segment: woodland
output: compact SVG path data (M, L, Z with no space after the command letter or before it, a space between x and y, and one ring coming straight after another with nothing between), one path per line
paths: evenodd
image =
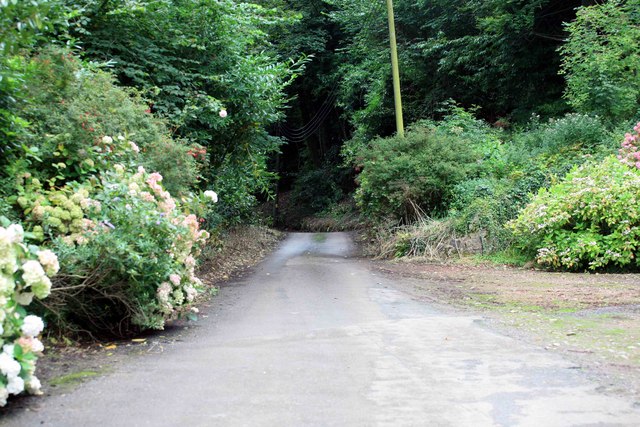
M287 229L330 230L365 227L379 243L378 256L399 257L464 251L464 242L481 242L475 251L495 259L565 271L635 271L640 265L640 33L640 0L461 0L398 0L394 3L406 137L399 136L395 127L386 2L374 0L0 0L0 379L0 406L12 395L40 392L35 367L45 333L98 337L125 336L148 329L161 329L173 319L195 317L194 300L206 289L196 274L203 249L224 245L225 231L237 225L258 222Z

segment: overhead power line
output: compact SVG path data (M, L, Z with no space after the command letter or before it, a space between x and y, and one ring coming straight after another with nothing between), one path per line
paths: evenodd
M294 143L303 142L318 131L335 108L334 104L338 95L338 86L336 85L329 93L320 107L306 124L298 128L291 128L285 123L281 123L278 128L282 136L287 140ZM374 27L377 12L381 11L384 7L382 2L376 2L373 9L364 22L361 28L366 29ZM387 0L387 12L393 14L392 2ZM394 40L394 33L390 25L390 40ZM399 134L403 134L402 126L398 130ZM388 18L392 21L392 15L389 15ZM394 45L392 41L392 52L394 49ZM394 85L396 80L394 77Z

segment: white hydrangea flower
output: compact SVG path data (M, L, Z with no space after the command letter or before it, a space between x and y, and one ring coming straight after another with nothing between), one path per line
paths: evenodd
M37 338L33 338L32 342L31 343L31 350L36 353L40 353L44 351L44 346L42 342Z
M198 292L194 287L190 286L186 286L184 289L186 293L186 299L188 302L192 302L195 298L197 296Z
M28 392L35 395L41 394L41 383L39 379L35 376L31 376L25 385Z
M31 213L32 217L37 220L42 220L46 211L45 210L43 206L38 205L34 207Z
M114 142L113 141L112 137L108 136L104 136L102 139L102 142L106 144L110 144Z
M0 247L4 247L8 246L12 243L11 238L7 229L3 227L0 227Z
M2 348L2 352L7 354L8 355L13 358L15 345L13 344L5 344Z
M54 275L58 272L60 268L59 264L58 259L55 253L50 250L40 250L38 253L38 258L41 264L44 268L46 273L50 277Z
M10 277L0 272L0 294L8 294L12 293L15 287L15 283L12 277Z
M7 230L11 243L20 243L23 241L24 235L24 231L21 225L19 224L11 224L7 229Z
M25 385L24 381L21 377L17 376L8 376L7 392L10 394L17 395L24 391Z
M172 296L175 302L175 305L178 306L182 305L184 301L184 296L183 292L179 289L176 289L172 294Z
M0 353L0 372L7 377L13 377L18 376L21 370L20 364L11 356L5 352Z
M23 264L22 268L23 272L22 278L27 286L31 286L40 282L41 282L46 275L44 270L39 262L34 260L29 260Z
M0 273L3 272L9 275L13 275L17 271L19 267L15 254L15 250L9 246L9 250L5 251L3 249L3 254L0 258Z
M21 327L22 332L27 336L34 337L38 336L42 332L44 328L44 324L41 318L37 316L33 315L29 315L24 318L23 324Z
M184 263L186 266L190 268L195 267L196 263L196 261L194 257L192 255L188 255L185 260Z
M0 387L0 407L2 407L6 405L7 404L7 400L9 396L9 394L5 387Z
M177 274L170 274L169 279L171 283L173 283L174 286L179 286L181 282L181 279L179 275Z
M161 303L167 303L171 292L171 287L168 282L163 282L160 286L157 291L157 295L158 299Z
M217 203L218 201L218 197L217 193L211 190L208 190L204 192L205 197L206 197L212 200L213 203Z
M22 277L26 285L31 288L36 297L40 298L44 298L49 295L51 287L51 281L46 275L44 270L39 262L34 260L29 260L23 264L22 269L23 269L23 273Z
M49 295L51 290L52 284L49 278L45 276L40 282L36 284L31 286L35 296L41 299L45 298ZM78 237L77 240L78 244L83 244L85 240L81 237Z

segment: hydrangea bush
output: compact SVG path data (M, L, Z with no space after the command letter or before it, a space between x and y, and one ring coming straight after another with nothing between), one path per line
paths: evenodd
M140 319L133 319L136 325L161 329L164 325L164 321L175 317L185 311L202 288L202 283L195 275L196 258L209 236L208 232L200 229L198 218L193 214L187 214L180 209L179 204L161 185L162 175L158 173L149 173L141 166L134 175L127 174L123 166L116 165L116 176L106 174L104 184L105 190L101 197L112 200L118 200L118 204L105 210L119 227L144 227L136 233L130 233L139 242L145 241L141 233L149 233L158 245L148 253L144 253L146 248L138 243L142 255L149 256L155 266L145 269L143 278L156 286L155 299ZM215 202L218 196L210 190L205 196ZM119 209L124 202L124 210Z
M35 246L27 245L24 240L24 232L22 226L17 224L7 224L5 220L0 228L0 345L2 349L0 353L0 406L5 406L9 395L17 395L25 391L32 394L40 394L40 383L35 374L37 357L45 349L38 337L44 329L44 323L40 317L27 313L25 306L29 305L34 298L43 299L49 295L52 284L50 279L60 270L57 256L49 250L41 250Z
M627 133L619 151L618 159L624 164L630 167L640 169L640 152L638 149L638 145L640 142L640 122L634 128L634 133Z
M618 157L610 156L602 162L586 164L570 172L560 183L539 191L533 200L520 214L518 218L508 224L522 248L535 253L537 262L548 267L576 270L612 267L640 266L638 255L640 243L640 170L636 144L639 140L640 123L635 128L636 135L627 134Z
M134 173L124 164L115 164L112 172L102 172L99 188L87 199L102 207L99 211L94 209L85 220L90 223L79 237L61 236L54 241L61 258L63 272L54 284L54 288L75 289L73 293L61 292L55 294L46 305L53 321L70 322L91 333L121 335L148 328L162 329L166 321L190 314L195 297L202 288L202 284L195 274L196 260L210 233L200 228L200 220L190 209L205 211L203 204L217 202L217 193L209 191L199 197L186 197L176 201L162 186L163 176L157 172L149 173L141 165Z
M82 164L88 169L77 169L74 176L83 178L67 182L65 177L66 163L59 162L60 174L43 182L28 172L18 177L17 196L13 197L14 201L21 209L26 223L30 225L37 238L44 240L45 236L64 236L66 240L81 243L85 242L87 232L92 231L95 225L88 217L99 213L102 205L88 196L99 185L96 175L102 171L111 169L116 162L131 164L135 162L140 151L139 147L132 141L119 134L117 137L105 136L98 138L89 150L83 150L85 158ZM91 157L86 157L89 151L95 154ZM62 144L57 149L64 150Z
M217 194L210 190L198 195L183 192L178 200L163 186L164 176L157 172L150 173L142 166L135 166L145 160L140 148L127 136L97 136L91 150L95 152L87 166L92 168L75 174L83 179L70 180L64 177L64 166L59 176L45 180L26 172L18 177L18 192L13 201L22 211L24 223L36 238L53 248L59 254L62 270L54 281L54 295L39 306L51 325L62 331L83 331L93 335L127 335L143 329L162 329L166 321L181 316L191 316L192 304L202 285L194 272L198 255L209 234L199 227L217 199Z

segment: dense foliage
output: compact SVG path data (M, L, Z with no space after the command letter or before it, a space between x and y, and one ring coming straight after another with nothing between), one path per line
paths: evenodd
M461 129L459 134L440 132L422 124L410 129L405 138L382 138L371 141L370 145L356 153L363 170L358 177L359 185L356 195L356 200L366 215L381 216L390 216L410 221L424 213L442 212L450 201L452 189L472 174L475 166L480 159L480 154L475 148L470 146Z
M266 172L266 162L269 154L277 150L281 140L267 136L266 127L280 119L286 98L283 91L293 77L292 67L270 53L268 29L285 25L289 21L276 10L249 3L226 0L166 0L150 2L70 0L64 3L74 9L81 5L82 14L74 19L69 33L81 43L84 56L93 60L109 63L120 83L140 90L148 100L148 111L166 120L174 135L204 148L200 155L208 161L201 178L212 186L226 190L220 192L221 201L229 208L228 219L235 220L237 215L250 217L254 193L269 191L273 176Z
M569 38L566 44L562 46L563 59L562 70L567 76L566 99L579 111L592 112L614 120L632 120L640 111L640 12L640 0L612 0L580 10L576 20L568 24Z
M630 168L611 155L605 161L587 164L571 172L559 183L539 192L533 200L510 225L523 248L535 252L537 262L550 267L576 270L612 267L638 266L637 253L640 242L640 224L637 206L640 199L640 174L634 163Z
M452 3L444 1L395 1L402 84L406 115L411 122L437 112L440 103L452 97L464 106L481 105L487 118L508 117L525 118L533 111L555 114L565 109L560 100L563 85L557 74L560 58L556 51L563 38L562 21L571 19L579 2L555 2L547 0L525 1L465 1ZM340 55L341 62L335 73L342 76L341 100L356 131L356 136L370 137L378 133L389 133L393 122L386 14L383 2L331 0L334 10L332 17L346 33Z
M126 335L132 331L143 329L162 329L166 320L188 315L195 297L202 289L202 283L195 275L196 259L209 234L200 228L198 218L193 214L187 214L187 208L177 201L161 186L162 176L157 173L147 173L142 166L135 173L116 163L114 172L101 172L100 190L80 196L80 205L90 205L90 213L82 220L82 232L56 238L52 245L64 267L54 282L54 293L45 303L49 320L56 323L65 322L102 334Z
M280 119L286 98L284 91L295 75L296 65L279 59L271 47L269 29L281 29L295 21L293 17L259 5L226 0L138 2L134 1L53 0L26 2L1 2L0 56L0 150L0 214L22 224L30 238L60 255L60 272L53 281L50 298L31 305L57 333L70 331L95 335L126 335L148 328L162 328L166 321L182 316L192 317L192 304L203 286L195 274L198 255L211 230L252 217L258 194L270 191L274 175L265 167L269 154L278 149L281 140L268 134L266 127Z

